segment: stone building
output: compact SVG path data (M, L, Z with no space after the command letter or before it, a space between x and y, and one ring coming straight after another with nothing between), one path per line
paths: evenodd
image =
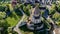
M51 3L57 0L21 0L22 3L25 3L23 2L28 3L34 3L32 4L36 3L45 4L53 4Z
M33 10L31 12L31 14L27 22L27 28L31 30L43 31L44 31L44 27L45 27L43 22L42 21L42 17L40 11L41 10L37 7L33 8Z
M27 25L28 29L33 30L34 30L34 24L37 24L41 22L41 17L39 9L38 9L36 6L32 12L31 10L31 14L29 18L30 21L27 22ZM43 26L44 25L40 26L43 27Z

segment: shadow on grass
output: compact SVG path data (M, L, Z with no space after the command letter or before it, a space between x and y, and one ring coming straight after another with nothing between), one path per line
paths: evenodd
M23 26L18 28L21 28L19 29L25 32L33 32L33 34L45 34L46 31L41 32L29 30L26 25Z
M27 32L33 32L33 31L28 29L26 25L23 26L18 28L21 28L19 29L25 32L29 31Z
M28 25L23 25L25 26L19 27L20 29L21 30L25 32L33 32L33 34L48 34L48 31L45 30L46 26L45 25L44 31L40 32L41 31L34 31L36 30L33 31L28 29L27 26Z
M19 10L19 8L17 8L16 10L15 8L15 13L19 16L23 16L22 12Z

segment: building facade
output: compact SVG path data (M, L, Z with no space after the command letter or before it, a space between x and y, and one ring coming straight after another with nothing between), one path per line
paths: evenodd
M37 7L36 7L32 9L34 10L31 11L31 14L27 22L27 28L31 30L43 31L44 29L44 23L40 21L43 21L41 20L42 16L41 17L40 9Z
M53 1L57 1L55 0L21 0L23 4L24 2L27 3L33 3L36 4L34 3L46 4L52 4Z

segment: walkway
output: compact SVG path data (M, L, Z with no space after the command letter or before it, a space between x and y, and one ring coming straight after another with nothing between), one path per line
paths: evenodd
M22 34L20 31L19 27L21 23L22 21L23 23L23 20L25 17L26 16L24 12L20 9L20 10L23 14L22 18L18 23L14 29L14 32L15 30L18 34Z
M14 31L18 32L18 34L21 34L19 27L19 26L23 20L25 16L24 14L21 20L20 20L14 29Z

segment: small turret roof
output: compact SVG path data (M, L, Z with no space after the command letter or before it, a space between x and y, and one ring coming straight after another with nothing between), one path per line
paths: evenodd
M32 14L36 15L39 14L40 14L40 10L38 6L37 5L34 9L33 7Z

